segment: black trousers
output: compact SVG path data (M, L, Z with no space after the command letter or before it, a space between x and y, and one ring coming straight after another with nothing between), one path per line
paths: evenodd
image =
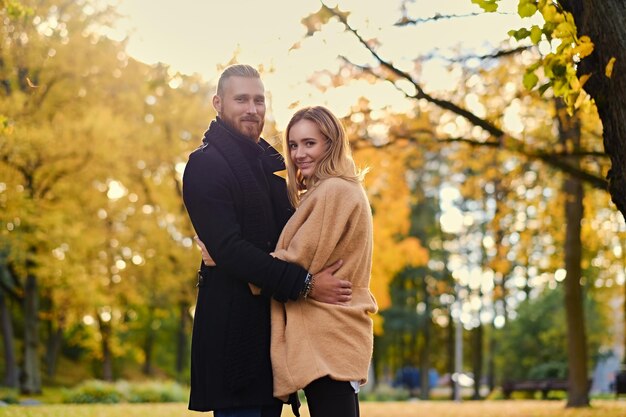
M324 377L314 381L304 388L308 406L311 417L360 417L358 397L350 383L345 381L335 381L328 377Z

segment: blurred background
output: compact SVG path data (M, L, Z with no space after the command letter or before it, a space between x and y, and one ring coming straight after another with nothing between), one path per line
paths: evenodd
M184 402L189 374L189 349L200 255L181 199L181 177L189 153L201 144L202 134L215 114L210 102L221 70L230 63L247 63L259 68L268 95L268 116L263 137L280 148L281 134L291 114L302 105L325 105L343 119L358 165L371 167L365 183L374 215L375 237L372 289L381 308L375 320L375 346L370 382L362 395L373 399L492 398L523 389L522 381L550 381L558 392L577 385L580 395L612 395L624 359L626 226L605 188L609 161L603 150L602 127L593 102L581 94L574 107L554 95L554 85L532 90L546 81L534 64L559 45L543 33L520 36L519 28L545 24L540 15L522 18L516 1L501 0L497 13L486 13L471 0L306 1L25 0L3 2L0 53L0 383L28 395L59 387L73 387L88 380L163 381L165 392Z

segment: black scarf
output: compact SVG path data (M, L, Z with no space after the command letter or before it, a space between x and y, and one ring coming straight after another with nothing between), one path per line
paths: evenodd
M216 118L205 133L203 143L212 145L222 154L231 168L242 190L245 209L242 221L242 233L248 241L260 248L265 248L268 237L272 235L269 225L274 223L272 213L268 211L268 207L263 203L269 194L261 189L253 171L250 165L251 159L258 160L261 165L264 174L268 172L274 172L285 169L284 160L280 154L262 138L257 145L250 139L234 131L221 118ZM261 181L267 181L264 177Z

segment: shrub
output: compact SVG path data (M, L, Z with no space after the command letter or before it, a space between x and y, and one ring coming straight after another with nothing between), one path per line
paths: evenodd
M128 401L132 403L153 403L176 402L183 402L187 400L188 396L187 390L179 384L175 382L148 382L144 383L131 385L129 394Z
M567 377L568 367L567 363L559 361L550 361L537 365L529 370L528 377L531 379L544 379L553 378L564 379Z
M0 401L1 401L7 404L19 404L19 398L13 395L5 395L1 397L0 396Z
M124 396L114 384L96 380L89 380L70 390L65 391L62 400L65 403L87 404L94 403L99 403L112 404L121 402L124 400Z
M404 401L410 399L410 393L407 389L403 388L395 388L389 385L385 384L378 384L371 392L365 393L359 393L359 399L365 401Z
M76 403L80 404L93 403L101 403L110 404L123 402L138 403L152 403L183 402L187 400L187 389L176 382L162 381L157 381L138 383L131 383L127 381L118 381L116 384L95 380L85 382L70 390L65 390L62 400L65 403Z

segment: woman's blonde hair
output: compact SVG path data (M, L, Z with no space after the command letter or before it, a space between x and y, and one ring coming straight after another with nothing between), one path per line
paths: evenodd
M338 177L351 181L358 182L362 180L367 170L358 169L353 160L349 142L342 123L326 108L322 106L302 108L293 115L287 126L284 137L283 148L286 155L288 197L294 207L298 207L303 192L311 189L321 180L333 177ZM316 124L326 141L328 145L324 153L316 165L313 175L306 180L292 160L289 150L289 136L292 126L303 120L308 120Z

